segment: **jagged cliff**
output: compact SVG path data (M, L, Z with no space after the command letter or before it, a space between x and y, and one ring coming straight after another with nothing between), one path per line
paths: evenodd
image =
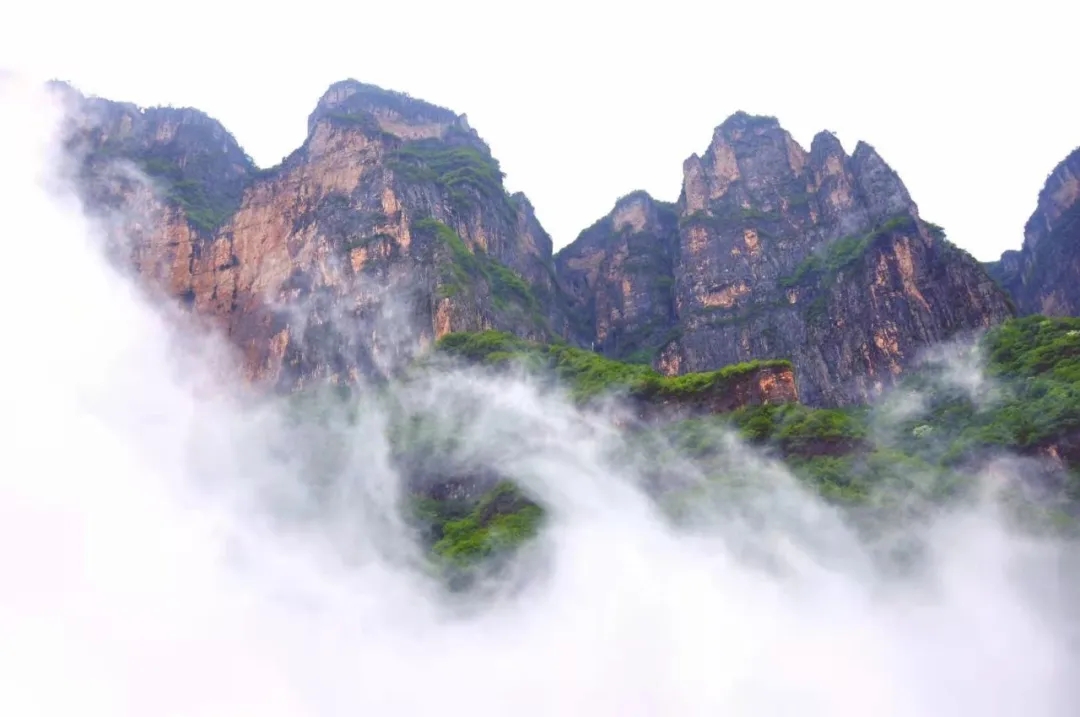
M1039 314L1057 316L1080 315L1080 202L1080 148L1077 148L1053 170L1038 197L1037 208L1025 226L1022 249L1004 252L1000 260L987 265L988 270L1013 297L1021 314Z
M551 239L538 223L526 197L506 193L498 163L464 116L397 93L349 80L331 85L310 116L306 141L277 167L258 171L225 129L200 111L162 108L151 110L65 93L74 110L69 145L81 159L82 184L92 206L121 209L123 234L131 238L130 258L141 275L202 315L215 318L243 352L249 376L287 388L321 376L343 381L388 369L399 354L451 331L497 328L539 340L568 332L554 278ZM154 181L140 182L131 165Z
M555 262L569 291L571 310L593 327L601 349L647 357L665 374L680 374L758 358L792 358L803 400L820 404L847 404L879 395L927 344L997 323L1012 313L1007 298L974 259L948 242L939 228L923 221L901 180L870 145L860 142L849 157L833 134L818 133L807 152L772 118L737 113L717 128L707 151L684 162L684 184L674 209L638 192L620 201L613 212L559 253Z
M611 213L583 232L573 244L558 253L555 259L556 269L579 333L589 341L594 349L616 359L648 361L654 348L665 343L676 321L673 292L674 260L677 247L678 217L675 205L654 200L646 192L636 192L619 199Z
M68 136L89 205L112 214L128 243L112 247L119 259L134 266L147 283L222 327L241 352L249 377L288 389L322 377L342 381L386 372L423 346L451 332L496 329L539 341L561 338L623 360L650 363L667 375L706 371L754 359L791 358L803 399L818 404L847 404L876 396L930 343L995 323L1010 314L1007 298L974 260L945 240L942 230L923 221L899 178L870 146L860 142L850 157L832 134L820 133L806 152L774 119L738 113L718 127L706 152L685 161L683 191L676 205L657 201L641 191L631 194L556 256L526 197L506 193L498 163L464 115L350 79L330 86L310 115L305 143L276 167L259 170L220 123L194 109L148 108L83 97L65 85L61 88L73 111Z

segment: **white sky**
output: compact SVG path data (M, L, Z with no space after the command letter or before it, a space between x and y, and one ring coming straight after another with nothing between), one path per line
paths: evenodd
M472 0L386 0L382 2L309 0L274 9L274 4L195 0L165 3L128 0L22 3L0 23L0 67L69 80L85 92L143 104L194 105L222 121L262 167L274 164L303 141L308 113L329 83L351 76L464 112L501 162L511 189L527 193L558 248L610 209L616 197L638 188L673 201L681 189L681 161L707 147L713 128L736 110L775 115L805 148L819 129L834 130L850 153L859 138L871 142L904 179L925 218L944 226L952 239L984 261L1018 244L1045 177L1080 141L1080 99L1075 88L1079 2L1026 0L992 10L985 4L915 0L891 3L718 1L485 3Z

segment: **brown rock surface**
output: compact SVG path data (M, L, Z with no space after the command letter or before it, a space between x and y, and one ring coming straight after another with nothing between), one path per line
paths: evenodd
M380 373L440 335L453 331L499 328L533 338L548 338L569 330L559 309L549 240L525 196L506 194L497 162L464 117L403 95L347 80L330 87L310 117L306 142L276 168L259 172L219 124L192 110L145 109L70 94L74 115L70 144L82 159L82 184L92 205L117 210L123 218L133 264L148 283L216 321L243 352L250 377L287 388L317 377L346 380L350 375ZM151 180L140 182L131 165ZM193 172L207 163L206 177Z

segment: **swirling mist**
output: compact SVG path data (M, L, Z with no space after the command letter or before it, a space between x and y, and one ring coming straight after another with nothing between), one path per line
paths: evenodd
M892 580L876 569L872 553L842 515L799 486L780 465L727 438L732 471L754 491L711 497L688 526L675 526L644 488L643 468L609 450L627 440L604 416L586 415L527 381L451 369L399 390L396 401L442 411L459 423L459 449L517 482L548 510L546 529L515 561L511 588L491 590L465 610L424 567L423 553L399 511L402 479L391 459L383 402L360 395L356 419L335 424L333 450L292 427L277 402L246 397L219 367L229 359L222 340L184 327L105 258L102 228L85 214L71 185L58 133L63 111L39 85L0 78L0 222L4 235L4 446L0 454L0 712L9 715L421 715L764 715L1050 716L1075 714L1080 693L1073 593L1060 572L1073 546L1013 534L988 506L940 514L920 529L930 551L918 576ZM674 456L671 466L690 484L701 478ZM318 464L325 475L319 492L312 487Z

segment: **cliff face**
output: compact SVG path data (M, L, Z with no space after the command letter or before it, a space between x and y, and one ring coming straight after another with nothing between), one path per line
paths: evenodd
M1021 314L1040 314L1053 316L1080 315L1080 195L1080 147L1056 166L1039 194L1037 208L1025 226L1022 250L1005 252L999 261L988 264L987 269L1013 297Z
M774 119L737 114L717 128L707 151L686 160L676 230L648 236L632 224L614 232L619 209L596 226L611 226L608 240L598 240L595 226L557 256L557 265L580 268L568 281L587 288L571 294L571 306L597 325L597 333L617 327L622 315L599 311L612 302L605 297L634 295L621 286L628 273L615 267L642 262L649 253L671 257L670 270L658 265L651 277L642 272L629 285L658 287L647 302L634 299L631 306L671 306L669 324L649 332L654 366L670 376L760 358L792 358L804 402L841 405L871 398L892 382L926 344L996 323L1010 314L1007 298L975 260L946 241L942 230L922 221L903 183L871 146L860 142L850 157L831 133L818 134L807 153ZM623 238L641 231L642 242L635 244Z
M394 92L350 80L331 85L310 115L306 142L274 169L258 170L222 125L197 110L140 107L84 97L63 85L60 89L73 111L67 138L88 203L114 220L117 259L134 267L147 283L220 326L240 349L249 378L289 389L322 377L342 382L387 372L432 341L451 332L497 329L541 342L561 337L619 359L651 364L670 376L763 358L793 359L800 397L811 403L842 404L869 399L892 381L926 344L998 322L1010 313L1007 298L974 260L947 242L941 229L922 221L902 182L874 150L862 142L849 157L833 135L820 133L806 152L774 120L737 113L716 129L708 150L685 161L682 195L674 206L634 192L553 259L551 242L524 195L506 193L498 163L464 116ZM1056 245L1077 196L1077 170L1072 164L1057 172L1029 226L1030 251ZM1046 301L1062 307L1071 300L1065 286Z
M121 208L132 262L145 279L221 325L243 352L249 377L288 389L318 377L344 381L390 369L399 356L451 331L497 328L543 340L568 332L554 278L551 243L524 196L506 194L499 165L465 117L407 96L350 80L332 85L309 117L307 141L278 167L258 171L220 124L193 110L148 109L68 95L78 106L69 142L82 158L82 185L95 206ZM154 182L141 182L117 168L116 159L134 164Z
M673 295L673 261L677 247L678 217L674 205L653 200L646 192L636 192L620 199L611 213L583 232L573 244L560 251L555 260L557 274L566 293L578 333L598 351L615 359L647 361L652 357L650 349L664 342L675 322Z

